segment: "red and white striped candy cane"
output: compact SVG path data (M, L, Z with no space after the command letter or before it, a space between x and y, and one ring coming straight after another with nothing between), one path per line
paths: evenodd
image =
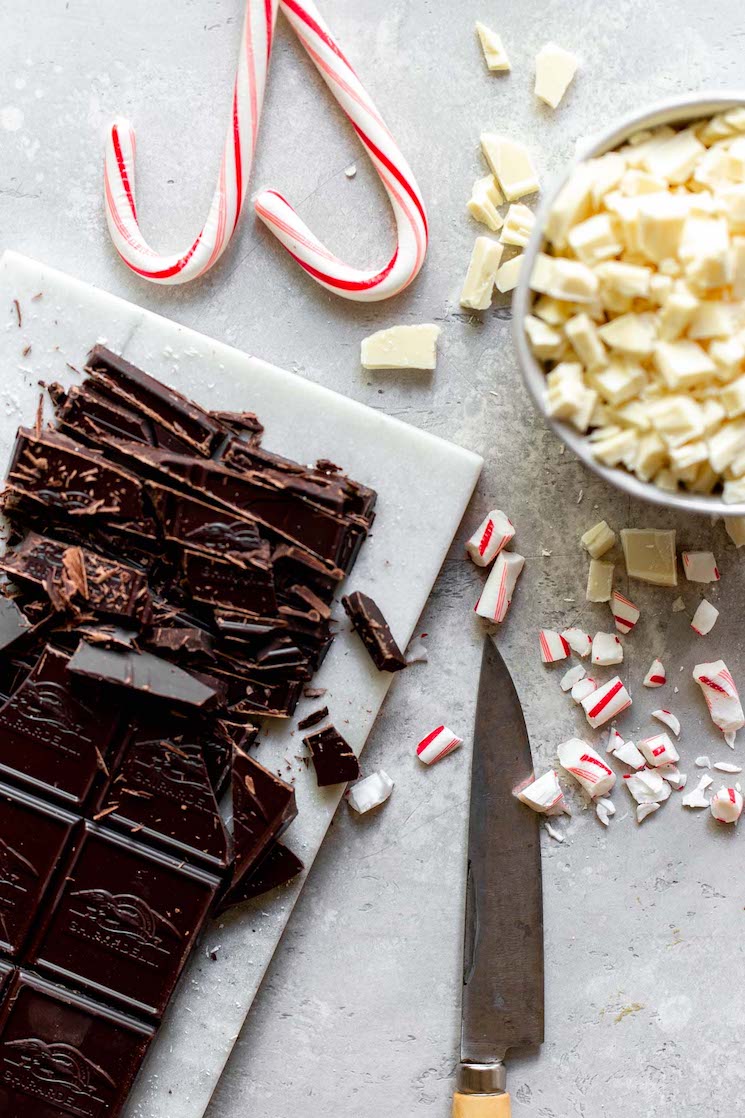
M241 38L240 55L233 93L230 120L217 185L206 221L193 243L185 251L163 255L150 248L140 231L135 198L135 133L128 121L119 118L112 126L106 145L104 174L105 184L105 207L108 227L115 246L125 263L139 276L160 284L179 284L201 276L215 264L227 247L241 216L255 149L278 4L278 0L246 0L246 12Z
M254 204L258 216L305 271L324 287L344 298L359 301L379 301L394 295L409 285L421 269L428 245L428 224L423 198L412 171L359 78L311 0L279 0L282 10L316 68L350 121L384 186L394 212L398 242L388 263L378 270L361 270L346 264L332 253L309 229L282 195L271 189L259 192Z

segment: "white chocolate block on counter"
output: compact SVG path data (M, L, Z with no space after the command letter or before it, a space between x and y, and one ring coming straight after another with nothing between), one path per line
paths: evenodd
M535 94L553 109L557 108L574 76L579 65L579 59L570 52L555 44L549 42L539 52L536 58Z
M478 310L488 309L491 305L493 294L503 250L502 244L492 238L481 236L476 239L460 299L461 305L469 309Z
M668 586L677 586L676 534L674 530L636 529L622 529L621 538L627 573L631 577L657 585Z
M482 461L475 455L290 373L16 254L7 252L0 262L0 359L3 371L4 406L0 410L0 460L6 462L19 424L33 422L38 400L38 379L70 385L80 380L65 362L80 368L93 344L100 341L208 408L257 411L265 424L265 446L306 463L329 456L379 492L375 532L363 547L354 571L354 582L371 593L386 614L401 648L408 644L479 475ZM125 1118L203 1118L205 1110L301 890L305 875L284 890L226 914L206 931L206 943L217 950L215 961L196 949L126 1108ZM363 647L343 621L338 638L314 682L327 689L330 708L351 720L344 733L357 754L361 751L391 682L390 674L377 672ZM294 760L293 721L268 727L261 735L261 760L295 781L299 815L292 828L292 845L310 870L342 793L317 788L312 774ZM437 517L421 496L428 491L437 494ZM13 299L22 309L22 328L18 328ZM32 345L32 358L21 356L26 345Z
M485 61L489 70L495 72L507 72L511 69L510 62L500 36L482 22L477 21L475 26L481 45Z
M482 133L481 138L481 147L488 164L508 202L515 201L522 197L536 192L540 189L539 181L528 152L524 145L507 137L491 133Z
M433 324L418 324L414 325L397 325L379 331L363 339L361 343L361 363L363 368L371 370L394 369L435 370L437 353L437 340L441 332L440 327Z

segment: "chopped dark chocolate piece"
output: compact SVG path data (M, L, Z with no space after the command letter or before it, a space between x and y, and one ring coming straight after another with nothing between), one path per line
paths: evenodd
M18 957L36 916L36 911L48 887L78 818L70 813L47 805L40 800L0 784L0 951L14 958Z
M372 598L360 592L355 592L342 598L342 604L351 621L353 627L362 640L378 670L392 672L399 671L407 667L405 658L394 638L382 613Z
M179 627L155 627L146 638L148 646L157 652L170 653L177 657L182 655L187 657L199 654L209 654L213 646L213 638L207 631L191 626L186 625Z
M42 588L56 609L63 610L72 606L95 611L106 616L147 621L151 610L151 599L145 573L124 563L107 559L92 551L30 532L19 545L0 559L0 567L13 579L23 584Z
M15 968L9 963L0 960L0 1010L2 1009L2 1005L6 994L8 990L9 983L15 972Z
M4 596L0 596L0 652L5 652L18 640L27 634L32 627L32 623L19 608L15 601Z
M169 739L146 727L136 727L122 753L118 766L106 793L100 802L99 811L107 813L107 824L132 832L138 831L140 840L170 847L171 852L191 861L200 860L219 871L228 864L228 842L199 742Z
M121 627L110 623L98 622L91 622L78 624L75 629L75 635L84 637L85 641L90 644L99 644L106 648L125 650L136 649L139 635L137 631ZM79 643L75 640L75 646Z
M100 771L99 758L106 757L120 720L120 712L114 704L102 702L95 688L79 691L73 687L68 671L69 656L48 646L31 672L0 709L0 772L16 780L20 780L47 795L80 805L87 798Z
M82 446L60 432L44 431L40 433L21 427L18 431L8 475L8 484L48 510L74 517L106 517L125 524L141 533L153 534L154 524L144 507L142 484L134 474L108 462L98 453Z
M216 690L185 670L149 652L134 650L108 649L100 646L93 646L82 639L69 663L69 670L72 675L82 677L132 690L152 697L201 709L208 709L215 704L217 696Z
M277 840L269 849L267 853L253 871L248 874L237 886L229 890L219 903L218 914L233 907L287 884L303 871L305 864L286 846Z
M185 550L183 554L183 568L185 581L193 598L197 601L225 608L234 608L261 614L273 612L277 609L272 568L268 559L258 559L248 556L241 560L208 556L196 551Z
M97 442L109 436L130 439L153 445L155 441L152 432L152 427L144 416L118 404L116 397L108 398L89 383L71 387L66 393L57 385L50 385L49 392L54 404L56 414L62 431L77 440Z
M327 688L320 688L307 686L303 688L303 695L305 698L314 699L323 697L327 692Z
M270 547L261 539L256 522L245 517L238 516L187 494L178 492L165 486L148 483L148 490L166 539L210 554L237 556L254 555L269 559Z
M271 843L282 835L297 814L294 788L235 746L233 753L232 791L233 795L233 834L235 865L230 890L237 888L257 864Z
M329 786L357 779L360 774L358 759L347 742L333 726L329 726L305 737L304 742L310 752L319 787Z
M153 1027L52 984L32 974L20 970L11 981L0 1016L0 1115L9 1118L118 1118L155 1032Z
M248 436L247 442L259 442L265 428L254 413L246 412L211 411L210 415L221 425L242 436Z
M161 1017L189 953L203 925L219 885L219 878L94 824L86 822L79 845L63 869L60 886L29 953L29 963L55 979L81 987L94 994L117 1000L131 1011Z
M298 729L307 729L316 725L328 717L329 712L328 707L324 706L300 720L297 722Z
M102 380L107 384L112 384L115 388L136 412L141 412L173 432L179 440L185 441L201 454L209 455L214 445L222 440L224 432L222 425L196 404L104 347L96 346L89 355L87 364L96 381Z

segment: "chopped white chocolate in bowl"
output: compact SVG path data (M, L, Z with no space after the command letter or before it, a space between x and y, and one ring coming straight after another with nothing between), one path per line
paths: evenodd
M697 508L710 496L713 504L745 502L745 136L733 134L707 144L701 139L712 122L705 119L676 129L667 125L642 132L616 150L576 165L546 212L539 251L528 248L532 264L527 283L533 295L532 313L538 316L547 299L552 328L564 341L563 349L526 335L527 345L546 374L545 408L551 418L572 423L587 439L584 450L601 465L631 475L668 492L698 494ZM561 364L573 366L572 385L562 383L564 394L573 396L574 408L558 399L551 373ZM596 393L596 404L585 411L583 393ZM534 365L529 384L536 395L538 370Z

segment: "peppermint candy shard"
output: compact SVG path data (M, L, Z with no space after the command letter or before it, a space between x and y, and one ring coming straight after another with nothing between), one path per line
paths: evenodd
M559 762L566 771L571 774L588 794L594 799L604 797L616 784L616 775L593 748L580 739L572 738L560 745L558 749Z
M616 717L633 704L630 695L620 678L616 676L580 701L588 722L592 728L597 728Z
M617 631L625 635L629 633L635 626L640 616L640 611L633 603L615 590L611 594L610 606Z
M644 687L652 688L661 686L666 683L666 671L663 664L659 659L654 659L645 676L643 682Z
M475 564L480 567L485 567L491 564L501 551L515 537L515 529L508 517L500 509L489 512L465 546L467 553Z
M663 708L653 711L651 716L665 725L674 733L676 737L680 737L681 727L680 722L677 717L667 710Z
M728 824L737 824L743 809L743 796L737 788L724 786L711 798L710 807L712 816L720 822Z
M440 725L433 730L418 743L416 750L419 760L425 764L430 765L440 760L459 747L464 739L460 738L444 725Z
M572 815L567 804L555 770L550 770L515 794L520 801L537 813L549 816L564 814Z

